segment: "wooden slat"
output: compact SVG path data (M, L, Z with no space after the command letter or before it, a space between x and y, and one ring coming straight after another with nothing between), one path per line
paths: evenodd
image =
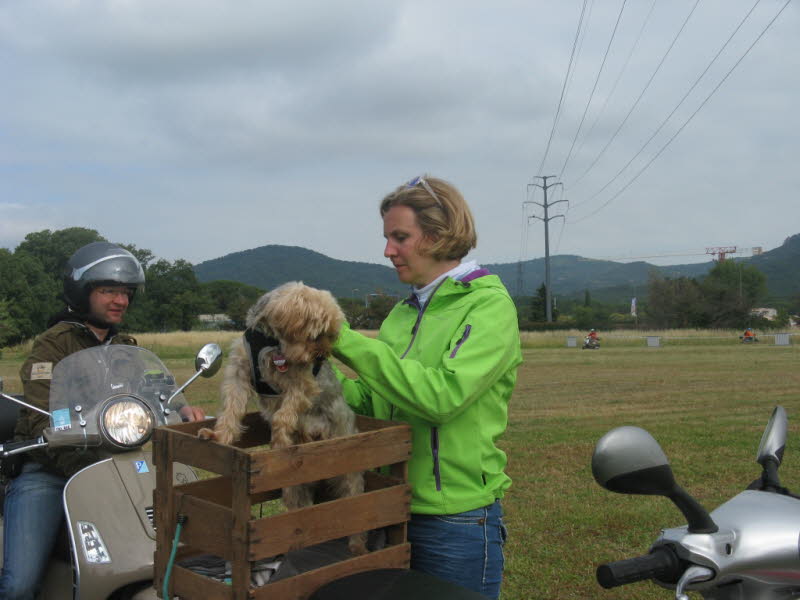
M233 518L231 535L232 549L231 561L232 565L232 578L233 600L248 600L250 596L251 572L252 565L248 559L248 553L250 546L250 536L251 504L249 492L250 466L250 456L240 450L235 456L231 471L233 494L232 492L231 507Z
M181 535L181 541L186 544L197 548L203 548L205 552L229 559L234 555L231 545L233 525L233 517L231 509L195 496L176 493L176 504L180 513L187 516L187 520L183 527Z
M170 445L171 439L163 432L156 430L154 434L153 447L153 459L156 472L156 488L153 492L154 518L156 529L156 550L154 554L154 585L159 597L163 588L163 580L170 553L170 532L175 530L174 498L172 493L173 479L173 463L170 459Z
M175 594L183 599L212 600L233 600L232 586L205 576L201 575L183 567L176 565L173 568L171 578L171 586Z
M356 427L359 432L387 429L395 427L407 427L406 423L395 421L382 420L362 415L356 415Z
M175 486L175 492L196 496L223 506L231 507L232 489L232 478L225 476L219 476ZM272 490L264 493L251 495L251 503L255 504L268 501L281 499L281 490Z
M170 452L170 460L223 475L230 475L231 466L237 453L244 452L234 447L221 444L208 440L202 440L193 435L172 429L177 426L156 428L154 436L168 435L171 443Z
M248 558L253 561L364 531L407 521L409 517L411 495L410 486L401 485L320 504L257 520L251 522L251 546Z
M365 470L389 464L408 460L411 452L410 428L406 426L377 431L365 432L345 437L293 446L254 454L252 464L251 493L292 486L297 484L325 479L338 475Z
M410 557L410 544L406 543L329 565L253 589L253 600L307 600L317 589L331 581L353 574L373 569L384 568L408 568ZM353 600L367 600L366 596Z

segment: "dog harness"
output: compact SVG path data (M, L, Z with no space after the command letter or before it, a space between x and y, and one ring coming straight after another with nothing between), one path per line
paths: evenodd
M272 347L279 348L280 344L276 338L267 336L260 331L250 328L245 330L243 337L244 344L250 361L251 371L251 383L258 394L265 395L279 395L268 383L262 380L258 358L260 351L266 347Z
M245 330L243 337L244 344L250 361L251 371L251 382L256 392L261 395L279 395L280 393L262 379L258 358L260 351L267 347L274 348L280 348L280 342L276 337L266 335L262 332L255 329L249 328ZM316 377L320 370L324 359L319 357L314 363L312 374Z

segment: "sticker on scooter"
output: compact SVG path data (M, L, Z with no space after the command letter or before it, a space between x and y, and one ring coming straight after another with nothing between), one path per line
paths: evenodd
M71 429L71 424L69 410L68 408L54 410L51 414L53 422L53 431L62 431Z
M145 460L138 460L134 461L136 470L139 474L145 473L149 473L149 469Z

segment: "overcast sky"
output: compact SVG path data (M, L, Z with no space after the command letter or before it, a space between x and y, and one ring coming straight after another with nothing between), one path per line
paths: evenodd
M181 257L195 263L267 244L300 245L338 259L386 263L377 204L384 194L422 172L443 177L461 189L476 215L480 242L473 256L484 264L544 256L544 225L528 215L541 215L542 195L534 175L556 175L548 200L569 199L550 208L550 214L567 214L550 222L551 253L614 259L649 256L655 265L704 261L707 246L774 247L800 230L800 115L800 5L791 1L751 50L744 54L786 3L782 0L712 0L392 1L358 0L277 2L237 0L3 0L0 9L0 247L14 248L28 232L77 226L94 228L111 241L133 243L171 261ZM753 11L716 60L711 62L755 3Z

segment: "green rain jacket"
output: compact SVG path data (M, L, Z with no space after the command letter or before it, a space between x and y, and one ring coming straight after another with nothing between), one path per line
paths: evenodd
M480 269L468 275L461 281L445 278L422 308L413 297L396 305L382 324L377 339L372 339L344 327L333 351L334 355L358 374L359 378L352 381L339 372L347 402L357 413L410 423L413 431L413 447L409 467L409 479L413 490L411 512L421 514L453 514L485 506L502 497L512 482L504 472L507 461L506 454L496 446L496 441L507 427L508 403L515 385L518 366L521 362L520 342L515 305L498 277Z

